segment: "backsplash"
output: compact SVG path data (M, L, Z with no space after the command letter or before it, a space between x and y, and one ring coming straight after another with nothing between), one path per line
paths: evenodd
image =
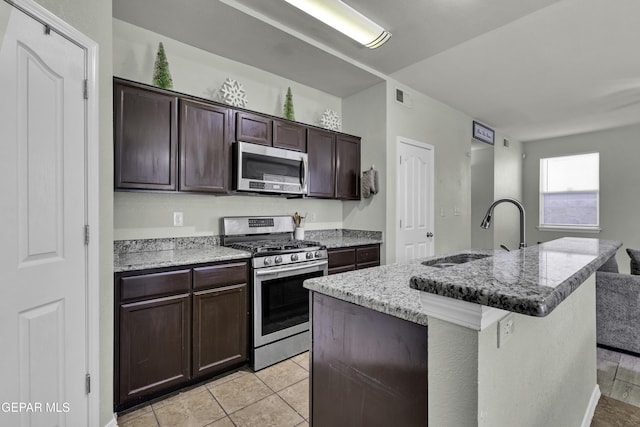
M114 256L127 253L157 251L187 249L196 249L220 245L222 236L217 235L215 236L183 237L167 238L124 240L118 240L114 241ZM322 240L342 237L359 238L366 238L380 240L382 239L382 232L377 231L334 229L326 230L307 230L305 234L305 240Z

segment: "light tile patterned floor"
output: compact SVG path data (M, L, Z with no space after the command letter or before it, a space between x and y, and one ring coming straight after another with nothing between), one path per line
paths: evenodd
M308 426L309 410L309 354L305 353L255 373L246 368L205 384L154 403L118 418L118 426L123 427L165 427L287 427ZM603 395L640 407L640 358L599 348L597 352L597 380Z
M118 426L123 427L251 427L307 427L309 414L309 353L304 353L255 373L246 368L192 389L178 394L118 417Z
M635 406L640 408L640 358L604 349L598 348L597 351L598 358L597 367L597 380L602 394L612 398Z

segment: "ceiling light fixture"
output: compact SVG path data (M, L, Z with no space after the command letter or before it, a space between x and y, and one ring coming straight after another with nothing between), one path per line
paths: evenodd
M365 46L373 49L382 45L391 37L391 33L385 30L379 25L341 1L339 0L284 0L288 3L296 7L353 39Z

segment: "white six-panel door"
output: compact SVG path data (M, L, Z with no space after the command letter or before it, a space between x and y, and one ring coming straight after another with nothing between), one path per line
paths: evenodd
M397 194L397 210L398 228L396 244L396 261L401 262L433 255L434 251L434 238L433 227L434 223L433 204L434 153L432 146L404 138L398 137L397 151L398 155Z
M88 422L85 376L87 371L86 276L86 249L84 239L84 227L86 223L85 164L85 102L83 93L85 74L85 51L53 31L46 32L44 25L0 1L0 93L0 123L2 146L0 161L0 182L2 186L0 237L0 339L2 350L0 369L0 401L20 405L15 408L6 406L0 414L0 426L86 426Z

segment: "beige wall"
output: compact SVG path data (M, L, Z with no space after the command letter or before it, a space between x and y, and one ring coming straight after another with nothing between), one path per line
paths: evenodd
M331 109L341 115L341 98L337 97L254 67L216 55L120 20L113 18L113 75L143 83L151 84L152 80L154 63L159 42L163 42L173 81L173 90L208 99L218 100L219 90L226 78L236 79L242 84L247 96L248 109L281 117L283 113L283 106L288 86L292 88L295 117L297 121L318 126L323 113L327 109Z
M481 228L480 224L488 208L494 200L494 147L481 142L472 142L471 161L471 248L479 248L490 249L494 248L493 232L494 228L487 230Z
M480 332L429 317L428 365L429 375L429 389L436 392L429 394L429 425L467 427L495 427L580 426L596 387L595 277L591 276L553 312L543 318L514 314L514 332L510 341L497 348L497 322Z
M112 419L113 413L112 382L113 374L113 258L113 155L112 122L112 6L111 0L35 0L40 4L98 43L99 47L99 62L98 75L100 100L99 105L99 143L100 169L99 173L100 187L100 227L99 231L100 245L100 393L100 422L103 426Z
M623 248L640 248L640 236L637 216L640 198L640 170L637 165L640 154L640 125L545 140L526 142L524 146L525 159L523 168L524 200L528 215L528 239L530 243L551 240L562 236L591 237L624 241L624 246L617 254L617 260L621 271L629 272L629 258ZM539 158L585 153L587 152L600 152L600 224L602 231L598 234L538 231L537 227L539 223Z
M510 250L518 249L520 240L519 233L519 212L516 206L507 203L498 205L495 209L491 228L487 230L480 228L480 224L487 210L493 201L499 198L510 197L522 201L522 143L510 139L506 146L504 142L505 137L497 130L494 147L480 142L473 142L471 158L472 191L471 240L471 246L475 248L499 248L501 244L507 246Z
M344 131L362 137L361 152L361 167L363 171L368 169L373 165L378 172L380 189L378 193L368 198L363 198L359 201L343 201L343 224L344 228L384 231L386 223L386 205L390 197L395 197L386 186L387 171L386 166L386 129L387 125L386 106L386 81L348 98L343 99ZM386 263L386 252L387 242L381 246L381 263Z
M396 142L398 135L434 146L435 180L434 210L435 214L435 254L449 252L470 247L470 222L471 208L470 185L470 162L471 118L460 112L431 98L416 92L390 79L387 85L387 141L386 164L387 173L385 179L389 194L386 209L386 249L387 263L395 260L396 227L397 223L395 191L397 168L396 164L397 148ZM411 99L410 107L395 102L395 88L403 89ZM456 207L460 209L460 216L454 216L452 212ZM445 216L441 218L439 211L444 208Z

